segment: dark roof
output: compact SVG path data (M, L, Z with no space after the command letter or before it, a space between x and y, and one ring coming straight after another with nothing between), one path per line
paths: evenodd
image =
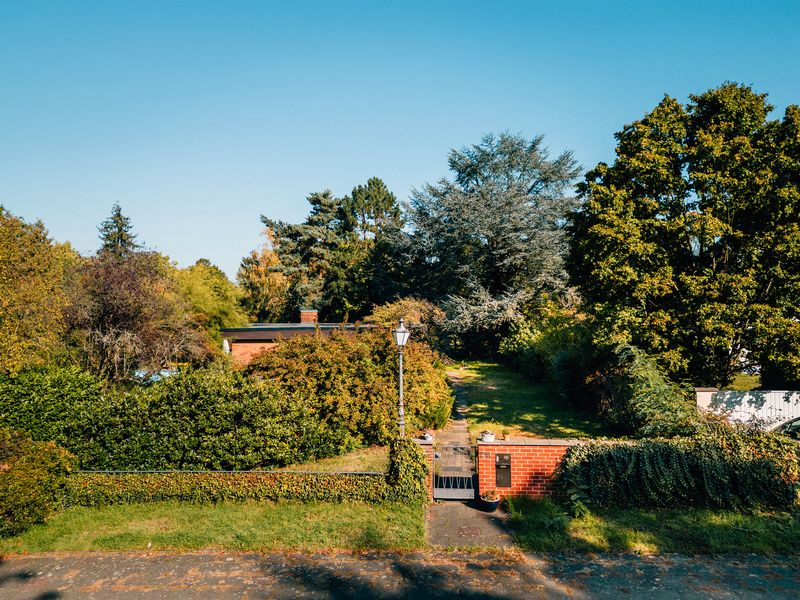
M246 327L232 328L224 328L220 330L223 338L235 340L260 341L273 341L279 339L284 339L300 335L310 334L316 331L328 335L334 330L354 331L358 328L354 324L331 323L257 323Z

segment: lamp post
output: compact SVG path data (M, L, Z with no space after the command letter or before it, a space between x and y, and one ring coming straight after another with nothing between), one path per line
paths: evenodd
M396 344L398 349L399 357L399 421L400 437L405 437L405 418L403 398L403 354L404 348L410 336L410 331L404 327L404 319L400 318L399 327L392 332Z

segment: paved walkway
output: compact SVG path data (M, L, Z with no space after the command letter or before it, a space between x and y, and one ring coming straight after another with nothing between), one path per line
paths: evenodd
M428 542L435 546L458 547L512 547L512 538L507 525L507 516L501 511L490 513L483 512L476 501L449 501L434 502L428 507L427 520ZM466 394L462 387L452 380L455 390L456 400L452 417L443 431L438 434L436 438L439 455L437 469L441 475L467 475L474 472L474 464L471 451L464 447L470 446L470 439L468 429L468 403ZM458 446L458 448L447 448L451 446Z
M800 576L796 558L732 557L691 558L679 556L642 557L632 556L536 556L419 552L413 553L254 554L210 553L176 554L76 554L15 557L0 561L0 598L5 600L184 599L236 598L257 599L426 599L507 600L570 599L575 600L636 598L653 600L762 599L786 600L799 596Z

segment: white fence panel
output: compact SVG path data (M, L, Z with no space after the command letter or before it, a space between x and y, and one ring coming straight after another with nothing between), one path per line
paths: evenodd
M747 422L756 420L763 423L765 427L773 427L800 416L800 391L730 391L708 390L696 390L698 407L707 410L726 416L730 421Z

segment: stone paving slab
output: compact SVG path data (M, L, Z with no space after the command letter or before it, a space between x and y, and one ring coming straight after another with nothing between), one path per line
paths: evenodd
M504 512L498 510L493 513L484 512L478 508L477 502L469 501L447 501L431 504L428 508L427 520L428 532L428 540L431 545L449 547L511 547L513 543L507 524L507 518Z
M0 559L0 596L3 600L100 599L261 598L360 599L448 598L501 600L646 598L654 600L747 599L796 599L800 590L800 573L796 558L770 558L757 556L713 557L606 555L523 555L516 553L493 553L393 552L292 554L288 553L225 553L204 552L176 554L154 553L86 553L37 555Z

